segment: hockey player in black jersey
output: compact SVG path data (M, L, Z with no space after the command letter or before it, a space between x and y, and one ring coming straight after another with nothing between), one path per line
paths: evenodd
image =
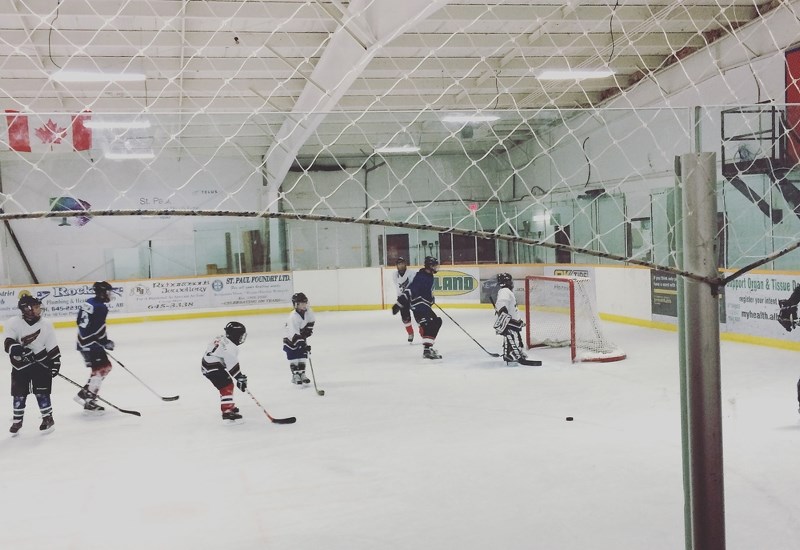
M392 309L394 314L400 312L403 307L410 307L420 328L423 345L423 358L430 359L442 359L442 355L432 347L442 325L442 320L432 311L432 305L436 302L433 295L434 275L438 270L439 262L435 257L427 256L424 260L423 268L419 270L404 292L398 298L397 302Z
M103 381L113 368L105 350L112 351L116 344L106 336L106 319L108 312L108 304L111 300L112 285L105 281L94 282L92 288L95 295L82 304L77 316L76 322L78 327L77 348L84 360L86 367L91 369L91 374L86 384L73 399L83 406L86 413L103 414L104 408L98 404L96 399Z
M52 378L58 375L61 363L61 357L52 323L42 318L41 301L24 291L17 302L21 315L11 318L4 326L4 349L8 354L12 365L11 378L11 393L13 401L13 418L10 432L15 436L22 427L27 397L31 393L35 395L42 417L42 421L39 429L46 434L53 430L54 424L51 398Z

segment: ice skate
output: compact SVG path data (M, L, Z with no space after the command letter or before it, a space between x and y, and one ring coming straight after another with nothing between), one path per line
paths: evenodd
M301 385L303 384L303 380L300 372L295 370L292 374L292 383L297 385Z
M42 421L38 429L44 434L51 433L54 429L54 420L52 415L43 416Z
M23 424L22 419L18 420L15 420L9 430L9 431L12 435L12 437L17 435Z
M409 332L408 335L407 341L410 343L412 343L414 339L414 335L413 332Z
M90 399L84 402L84 414L94 415L98 416L104 414L105 410L102 406L97 403L95 399Z
M300 377L302 384L308 384L312 381L306 376L305 371L302 371L298 374L300 374Z
M423 351L423 358L435 360L436 359L442 359L442 355L432 347L426 347Z
M73 399L74 401L82 406L84 406L87 400L91 397L91 393L85 385Z
M240 424L244 423L243 417L239 412L238 408L235 408L228 411L222 412L222 420L225 425L233 425Z

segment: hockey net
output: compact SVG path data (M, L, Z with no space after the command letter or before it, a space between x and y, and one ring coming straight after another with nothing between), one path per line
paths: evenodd
M530 276L525 279L526 298L526 334L528 347L570 347L572 362L610 362L625 359L626 354L604 334L597 311L590 278Z

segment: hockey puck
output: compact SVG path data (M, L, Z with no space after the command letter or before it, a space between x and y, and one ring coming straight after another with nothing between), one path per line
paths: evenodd
M317 392L319 396L323 396L325 395L325 391L324 390L320 390Z
M566 421L572 421L574 420L572 416L568 416L567 418L566 416Z

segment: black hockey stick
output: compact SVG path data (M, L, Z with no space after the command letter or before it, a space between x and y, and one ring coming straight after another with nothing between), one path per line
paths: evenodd
M313 365L310 356L310 352L307 357L311 373L311 375L313 383L316 393L320 396L324 396L325 395L325 391L317 388L317 384L315 378L314 370L313 369Z
M279 418L275 418L271 416L267 410L263 407L249 389L246 389L245 391L265 414L271 422L278 424L292 424L296 422L296 417Z
M485 352L489 355L493 357L501 357L501 355L497 353L490 352L474 338L454 319L437 303L433 303L438 308L457 326L471 339Z
M166 397L160 395L148 385L138 377L116 358L107 351L105 353L121 367L128 372L138 381L149 390L154 394L164 401L174 401L179 399L179 395L172 396Z
M126 414L130 414L136 416L141 416L141 413L137 411L123 409L113 404L101 397L95 394L95 398L100 401L108 405L121 412ZM84 388L81 385L64 375L60 373L57 375L75 386L82 389Z

